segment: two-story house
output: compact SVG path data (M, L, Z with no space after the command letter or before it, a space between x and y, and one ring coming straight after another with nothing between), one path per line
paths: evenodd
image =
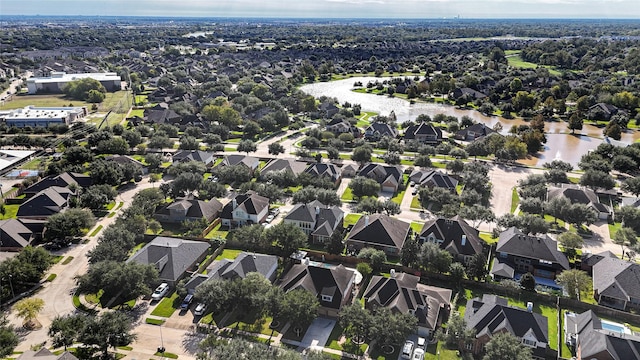
M478 123L470 126L466 128L460 130L455 133L455 139L459 140L468 141L473 141L480 138L484 137L490 134L495 132L493 129L482 123Z
M326 125L325 130L331 132L337 136L344 133L348 133L352 135L356 138L361 135L360 129L350 123L346 120L341 118L334 118Z
M243 194L238 194L228 203L223 208L220 216L222 225L232 228L241 226L262 223L267 216L269 208L269 199L259 195L253 191L248 191Z
M380 122L372 122L365 130L364 135L366 140L373 141L377 141L385 136L395 138L398 136L398 132L395 128L388 124Z
M418 124L413 124L406 128L404 135L404 140L415 140L422 143L427 144L436 145L443 141L442 131L439 127L435 127L430 123L426 122L422 122Z
M623 325L600 319L593 311L589 310L579 314L568 312L565 313L564 330L566 344L575 350L575 359L580 360L614 360L640 359L640 336L631 332L629 328Z
M428 242L436 243L443 249L451 253L455 260L466 264L477 254L484 254L488 253L488 245L479 237L479 230L472 227L463 219L457 215L451 219L440 217L427 221L424 225L418 237L421 243Z
M549 341L548 328L548 319L543 315L533 312L533 303L526 309L517 308L509 305L507 299L494 295L486 294L481 298L474 298L467 301L464 319L468 329L475 329L476 337L473 342L464 344L465 349L475 354L483 354L485 345L498 333L509 333L519 339L522 344L531 348L533 357L537 359L545 359Z
M403 172L399 166L383 165L375 163L369 163L359 170L357 174L359 176L363 176L375 180L380 184L381 191L395 193L403 180L402 176Z
M425 285L419 282L420 278L414 275L403 273L397 274L392 268L390 278L378 275L373 276L363 295L366 308L371 309L378 307L386 307L394 312L414 315L418 320L418 334L425 337L431 337L449 313L452 290Z
M405 241L410 235L411 231L410 224L403 221L384 214L374 214L363 216L358 220L351 230L346 240L347 250L356 252L366 247L369 247L384 251L387 255L391 255L395 256L399 255Z
M342 175L340 169L335 165L331 163L325 163L317 162L311 164L306 168L304 172L309 174L315 177L323 177L328 179L332 182L337 185L341 181Z
M607 306L625 311L632 309L640 309L640 266L634 262L631 262L612 257L604 257L593 266L593 283L594 299L601 305Z
M421 169L415 168L409 176L409 180L414 182L416 185L432 189L438 187L446 189L455 194L458 183L458 180L453 177L438 170L428 168L426 169Z
M547 235L539 237L525 234L517 228L513 227L502 232L499 236L498 244L496 250L494 264L491 273L493 277L512 278L519 279L521 275L528 272L532 274L536 279L536 283L551 287L559 288L553 281L559 273L570 268L568 260L564 254L558 250L556 242Z
M298 204L284 217L283 222L293 224L297 226L305 232L309 236L312 243L323 244L327 242L335 231L342 231L344 217L344 213L338 206L327 206L316 200L306 204Z
M179 223L186 221L195 221L200 219L204 219L208 223L217 218L224 206L217 199L213 198L208 201L204 201L191 198L178 198L175 202L161 207L155 212L154 216L157 220L162 222Z

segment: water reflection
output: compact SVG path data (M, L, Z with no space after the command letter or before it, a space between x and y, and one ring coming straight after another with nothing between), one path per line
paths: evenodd
M528 124L522 118L506 119L495 116L486 116L474 110L464 110L448 105L418 102L413 104L403 99L381 95L358 93L351 91L355 82L360 82L364 85L371 81L383 81L391 78L361 77L336 81L315 83L302 86L301 90L318 98L322 96L337 98L340 103L349 102L353 104L360 104L364 111L373 111L387 116L393 110L399 122L414 120L419 114L427 114L433 116L440 113L460 118L465 115L470 117L476 122L480 122L492 127L498 123L502 124L503 130L502 132L506 134L513 125ZM580 135L570 135L565 122L560 121L546 122L545 129L548 140L543 151L536 156L522 162L531 165L540 166L544 163L557 158L576 166L582 155L595 148L603 141L602 128L591 125L585 125ZM623 133L621 141L628 143L640 139L640 133L636 131L630 131Z

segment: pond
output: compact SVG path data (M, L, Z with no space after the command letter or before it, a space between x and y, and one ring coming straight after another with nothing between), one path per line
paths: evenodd
M513 125L528 124L521 118L510 119L494 116L486 116L474 110L464 110L449 105L430 103L417 102L413 104L403 99L389 96L352 92L354 82L361 82L364 86L370 81L383 81L391 78L361 77L355 77L348 79L302 85L301 90L317 98L324 96L337 98L340 103L348 102L352 104L360 104L363 111L370 111L387 115L393 110L398 121L415 120L418 115L426 114L432 117L439 113L460 118L465 115L470 117L476 122L483 123L490 127L498 123L502 124L503 128L502 132L506 134ZM536 156L521 162L529 165L540 166L546 162L556 159L560 159L576 166L582 155L595 148L603 141L602 128L586 123L579 135L570 135L565 122L560 121L546 122L547 141L543 151ZM620 140L628 144L640 139L640 133L629 129Z

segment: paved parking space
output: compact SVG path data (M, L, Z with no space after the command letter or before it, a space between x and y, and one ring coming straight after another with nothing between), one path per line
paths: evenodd
M304 348L313 348L311 349L321 348L325 346L334 327L337 321L331 319L322 317L317 317L308 328L304 337L301 342L301 346Z

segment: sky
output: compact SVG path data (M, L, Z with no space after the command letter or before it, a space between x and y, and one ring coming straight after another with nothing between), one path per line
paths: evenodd
M0 15L29 15L148 16L203 17L262 17L295 18L420 18L426 19L459 17L464 18L576 18L609 19L613 18L640 19L640 0L0 0Z

